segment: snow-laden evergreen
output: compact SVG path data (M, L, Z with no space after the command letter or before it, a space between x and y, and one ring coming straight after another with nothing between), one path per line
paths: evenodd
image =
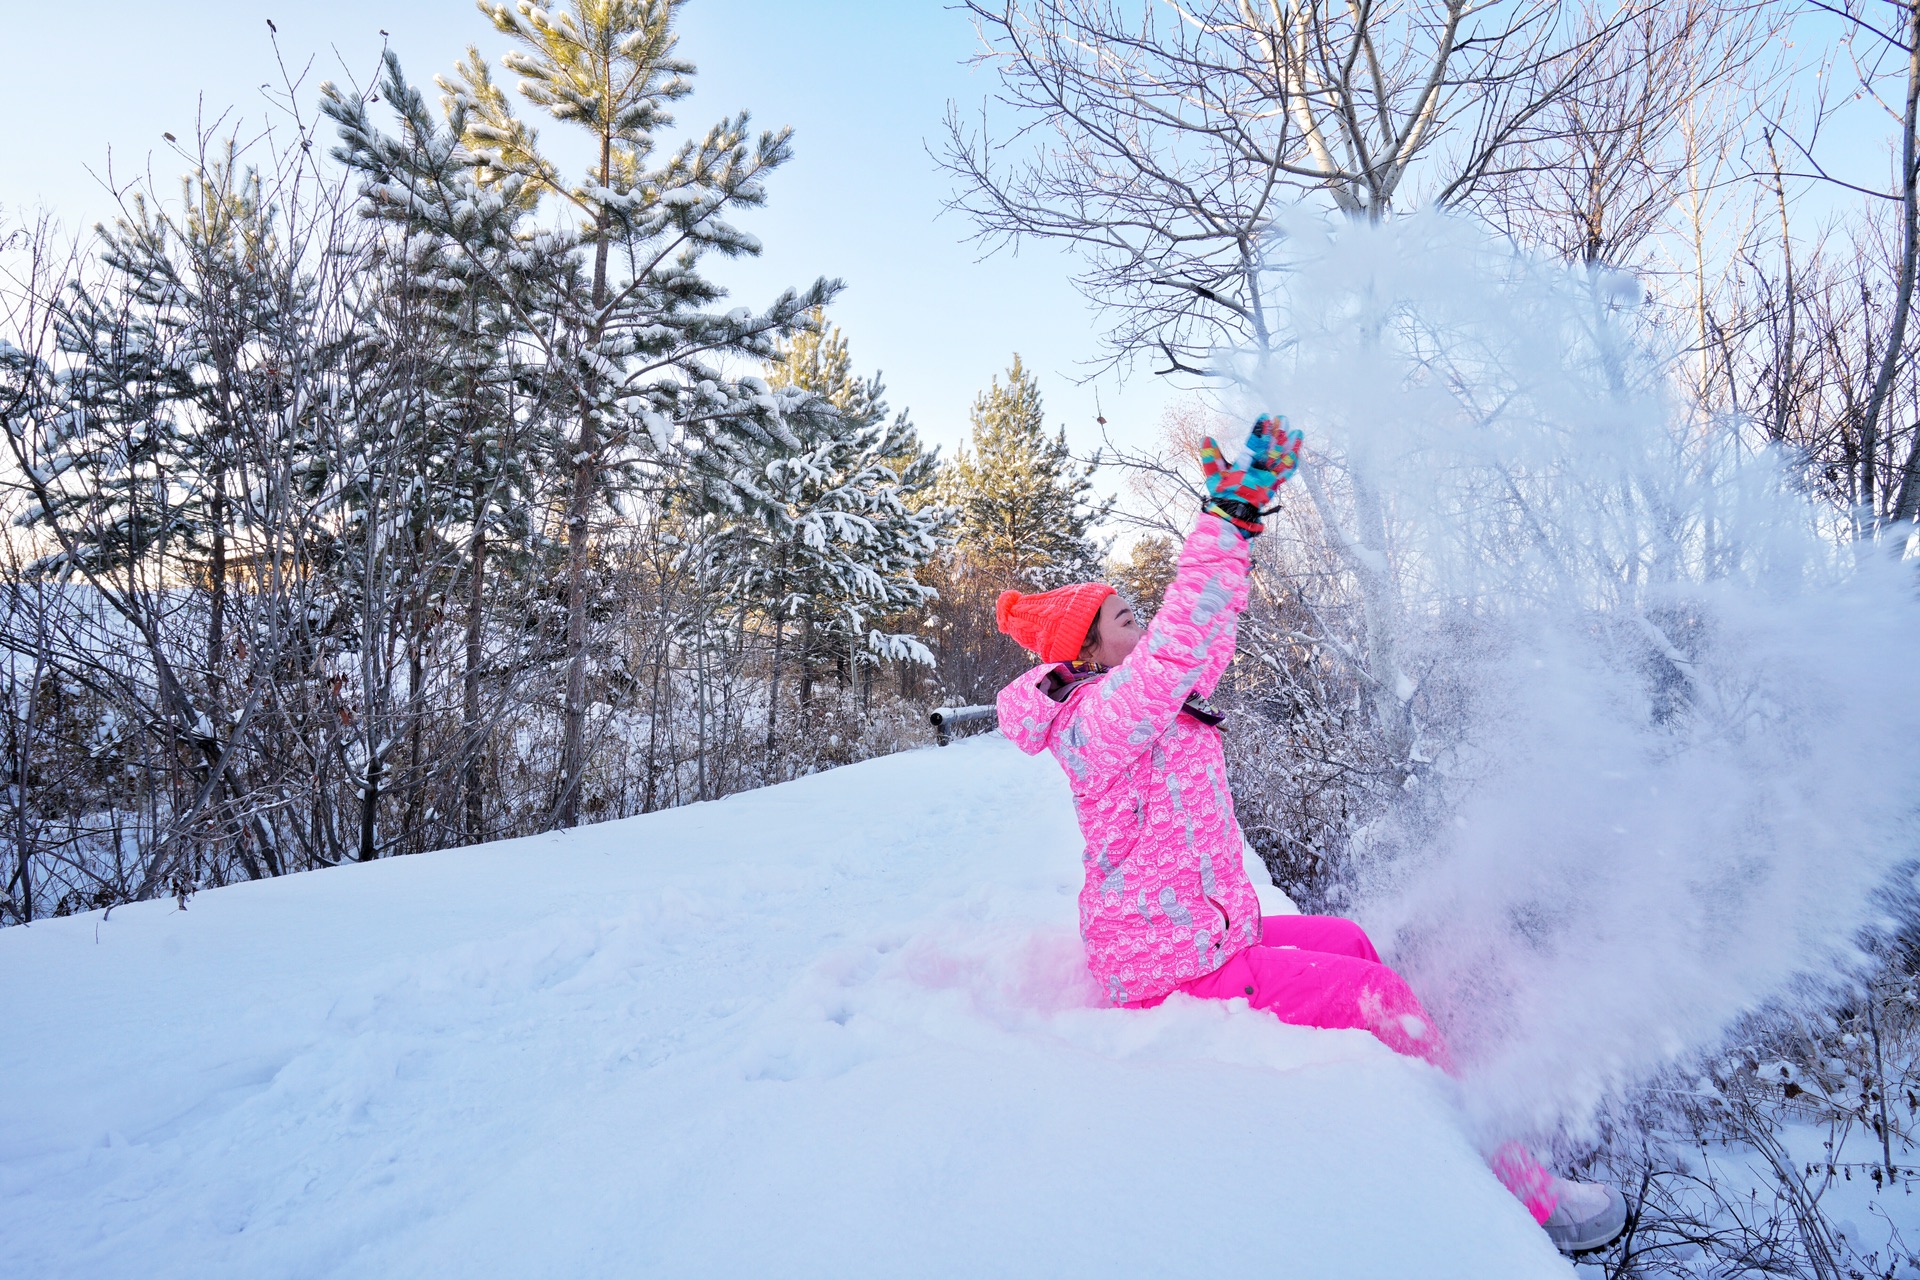
M0 419L9 466L0 637L10 679L4 742L11 848L0 919L11 920L562 826L714 796L893 749L924 728L925 709L898 700L925 667L926 562L946 544L945 515L930 500L934 463L903 414L888 415L879 379L854 376L844 338L821 339L831 280L742 306L703 273L712 258L760 251L736 218L768 200L767 178L791 155L787 131L751 132L744 114L681 137L667 108L687 96L690 70L675 52L673 4L615 4L555 15L527 6L489 11L513 41L514 90L471 50L431 104L388 55L373 86L320 86L321 112L248 147L207 137L179 202L133 196L122 220L66 251L45 227L15 240L23 272L1 295ZM514 105L518 101L595 140L587 173L562 173Z
M757 376L727 374L720 363L730 355L766 358L840 287L824 279L784 293L764 310L716 307L725 293L698 272L702 257L757 254L760 246L728 218L766 201L765 177L790 157L789 130L750 135L744 112L654 161L670 103L689 94L691 66L673 57L672 5L611 5L556 20L538 7L517 11L501 4L486 11L516 46L507 59L529 104L587 132L594 145L594 166L574 182L541 149L476 51L445 81L445 121L436 120L390 53L381 90L400 115L400 134L388 135L372 122L365 98L324 85L324 109L343 132L337 158L363 175L371 209L410 232L422 225L438 236L515 312L519 339L535 349L561 444L554 463L567 480L564 534L566 639L565 741L557 813L564 824L577 820L587 759L589 580L595 531L609 496L638 487L691 486L713 499L736 501L754 447L797 444L784 414L806 404L777 398ZM550 196L569 216L558 227L527 217Z
M1037 380L1016 354L1003 382L998 378L977 397L970 411L971 441L957 452L943 479L943 494L957 509L963 555L1009 585L1040 587L1101 576L1105 557L1096 530L1114 505L1094 498L1091 477L1098 463L1077 463L1068 447L1064 426L1049 438Z
M737 514L711 548L736 597L755 604L773 623L775 644L770 708L777 707L782 660L789 635L802 666L802 700L810 698L814 672L822 662L862 679L880 660L932 664L932 655L916 635L880 625L928 602L936 593L916 575L951 539L945 534L953 519L947 508L915 501L931 482L935 457L922 448L905 412L889 419L882 383L853 375L848 343L837 329L797 334L770 369L772 387L810 397L787 419L792 441L769 440L750 450L757 468L744 484L760 501Z

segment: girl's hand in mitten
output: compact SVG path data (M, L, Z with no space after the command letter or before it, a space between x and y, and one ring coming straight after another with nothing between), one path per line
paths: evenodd
M1227 520L1249 539L1264 530L1260 518L1280 485L1296 470L1302 439L1300 432L1291 430L1283 417L1262 415L1255 423L1240 453L1229 459L1217 441L1208 436L1200 453L1209 499L1204 509Z
M1290 428L1285 416L1269 417L1264 415L1255 425L1255 433L1261 433L1262 422L1269 428L1264 434L1269 446L1270 468L1275 475L1275 488L1285 483L1296 471L1303 442L1302 432Z

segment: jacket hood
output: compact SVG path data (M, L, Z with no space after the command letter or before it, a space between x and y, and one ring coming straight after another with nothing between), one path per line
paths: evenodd
M1017 677L1002 689L996 700L1001 732L1027 754L1037 754L1046 749L1057 726L1063 722L1072 700L1056 701L1044 691L1043 686L1048 676L1057 671L1065 675L1069 669L1062 663L1043 663Z

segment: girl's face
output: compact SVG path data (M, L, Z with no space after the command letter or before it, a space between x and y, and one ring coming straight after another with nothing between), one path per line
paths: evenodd
M1145 633L1145 627L1137 621L1133 609L1118 593L1106 597L1102 604L1098 616L1098 633L1100 638L1091 655L1093 661L1108 667L1117 667L1126 660Z

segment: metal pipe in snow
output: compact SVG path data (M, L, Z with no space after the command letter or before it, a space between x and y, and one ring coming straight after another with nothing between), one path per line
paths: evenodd
M940 707L931 713L929 719L936 732L938 745L947 745L955 728L976 724L997 718L997 709L993 706Z

